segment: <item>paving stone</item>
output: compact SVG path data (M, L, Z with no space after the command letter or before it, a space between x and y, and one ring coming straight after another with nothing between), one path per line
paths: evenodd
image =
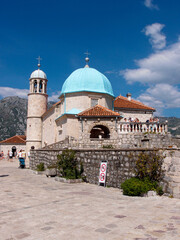
M106 227L111 229L112 228L116 228L118 226L115 224L107 224Z
M0 240L16 240L20 239L35 240L44 240L55 239L67 240L71 239L78 240L97 240L101 239L110 240L132 240L136 239L155 240L179 240L180 230L180 203L179 199L157 196L148 198L123 196L121 191L116 188L106 188L91 184L82 183L72 184L58 182L43 175L35 175L31 170L25 169L22 170L18 169L18 162L12 162L0 161L1 175L9 175L6 177L2 177L0 183L1 194L0 203Z
M144 226L140 225L135 228L136 229L145 229Z
M115 218L125 218L127 216L121 215L116 215Z
M95 230L97 232L103 233L107 233L111 230L104 228L100 228Z
M27 233L23 233L18 235L15 237L18 239L24 239L30 236L31 235Z
M53 227L43 227L45 228L41 228L41 230L45 230L45 231L53 229Z

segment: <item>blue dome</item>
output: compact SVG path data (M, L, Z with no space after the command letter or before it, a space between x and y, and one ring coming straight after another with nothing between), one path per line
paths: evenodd
M61 94L77 92L83 92L85 91L90 92L103 93L108 94L112 96L114 96L111 84L109 80L101 73L95 69L94 68L84 67L86 68L81 68L76 70L67 78L62 87Z

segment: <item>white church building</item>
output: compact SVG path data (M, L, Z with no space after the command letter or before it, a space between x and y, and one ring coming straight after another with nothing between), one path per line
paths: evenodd
M58 102L54 104L51 108L47 110L48 97L47 90L48 79L45 73L40 68L40 64L38 64L38 69L32 73L29 80L30 86L30 91L28 95L27 131L26 134L26 150L28 153L32 146L36 149L61 141L69 137L86 142L101 139L114 139L118 140L122 134L130 134L146 132L155 132L162 133L167 131L167 126L159 123L157 119L153 119L154 108L147 106L142 103L131 98L131 94L127 94L127 97L119 96L115 98L112 87L110 82L106 76L88 65L89 58L86 58L86 66L78 69L71 73L69 77L64 81L59 98Z

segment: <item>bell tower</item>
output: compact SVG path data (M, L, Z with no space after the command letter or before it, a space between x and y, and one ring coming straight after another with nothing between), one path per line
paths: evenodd
M48 81L45 73L41 70L40 69L40 62L41 58L39 56L38 61L38 69L33 72L32 73L29 80L30 82L30 90L28 96L28 104L27 121L26 142L26 152L28 153L33 145L35 149L41 148L42 146L42 120L41 116L46 112L47 108L47 101L48 97L47 92L47 81Z

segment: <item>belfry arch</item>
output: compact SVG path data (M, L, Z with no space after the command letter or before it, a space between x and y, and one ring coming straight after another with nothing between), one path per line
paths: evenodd
M110 132L109 128L103 125L100 124L98 125L93 126L91 130L90 131L90 138L101 138L106 139L110 138Z

